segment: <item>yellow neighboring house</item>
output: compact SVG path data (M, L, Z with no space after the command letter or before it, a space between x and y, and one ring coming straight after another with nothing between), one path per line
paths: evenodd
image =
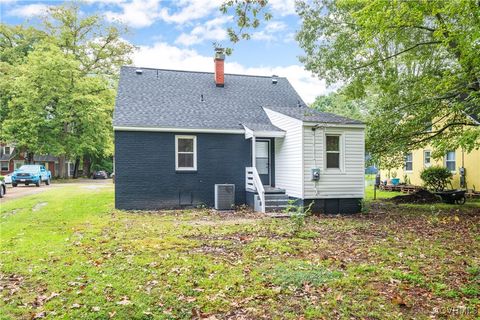
M423 169L433 165L444 166L450 169L453 175L452 184L453 188L460 188L473 189L480 192L480 150L478 149L469 153L465 152L461 149L453 150L448 152L440 159L432 159L433 148L428 147L414 150L406 155L403 168L388 170L381 170L381 179L394 178L392 175L396 173L396 177L400 179L401 182L405 182L406 176L409 184L420 186L424 184L420 176ZM464 167L466 187L462 187L460 182L461 172ZM471 116L471 120L480 125L478 117Z
M432 149L428 148L414 150L406 155L404 168L394 169L390 170L390 178L393 178L392 174L396 173L396 177L401 179L399 180L404 183L407 176L410 184L421 186L423 182L420 177L421 171L425 168L434 165L449 167L453 175L452 184L454 188L460 188L460 168L465 168L466 185L468 189L474 189L480 192L480 150L475 150L469 153L464 152L460 149L454 151L450 151L441 159L436 160L431 157ZM381 176L382 180L388 178L388 170L381 170Z

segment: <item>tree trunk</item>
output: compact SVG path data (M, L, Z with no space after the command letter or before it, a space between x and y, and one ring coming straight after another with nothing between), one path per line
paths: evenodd
M66 167L66 156L64 155L62 155L58 157L59 168L58 173L59 178L66 178L68 177Z
M73 177L74 178L78 178L78 174L80 163L80 158L77 157L75 160L74 170Z
M83 158L83 175L87 177L88 178L90 178L91 172L90 173L91 164L91 160L90 156L86 155Z
M26 152L26 158L25 156L27 163L28 164L33 164L34 153L32 152Z

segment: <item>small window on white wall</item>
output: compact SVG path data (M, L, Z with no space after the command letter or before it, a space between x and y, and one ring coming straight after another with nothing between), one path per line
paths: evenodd
M326 135L326 168L329 169L340 169L341 154L340 150L340 136L338 135Z
M175 146L176 170L197 170L196 140L196 136L175 136Z
M449 151L446 153L445 160L445 166L451 171L455 171L456 169L455 152L456 151Z

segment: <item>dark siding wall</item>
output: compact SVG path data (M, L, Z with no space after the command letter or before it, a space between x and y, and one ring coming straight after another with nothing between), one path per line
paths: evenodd
M317 214L353 214L361 212L361 199L351 198L338 198L336 199L298 199L295 205L302 205L306 208L310 206L313 201L311 209L312 213Z
M250 166L251 158L251 149L250 140L246 140L242 134L178 134L182 135L197 135L197 172L175 172L175 133L145 132L126 132L116 131L115 136L115 200L116 208L123 209L146 209L177 208L183 206L195 206L203 204L210 206L214 206L214 184L223 183L235 184L236 190L236 204L245 204L245 167Z

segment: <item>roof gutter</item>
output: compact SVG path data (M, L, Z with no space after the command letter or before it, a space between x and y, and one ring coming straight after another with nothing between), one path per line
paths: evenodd
M360 128L365 129L366 127L366 125L362 123L360 124L348 124L336 123L316 122L309 121L305 121L302 123L306 126L323 127L342 128Z
M230 134L244 134L246 130L240 129L215 129L195 128L191 128L157 127L147 127L125 126L113 126L114 131L121 131L154 132L172 132L195 133L207 133Z

